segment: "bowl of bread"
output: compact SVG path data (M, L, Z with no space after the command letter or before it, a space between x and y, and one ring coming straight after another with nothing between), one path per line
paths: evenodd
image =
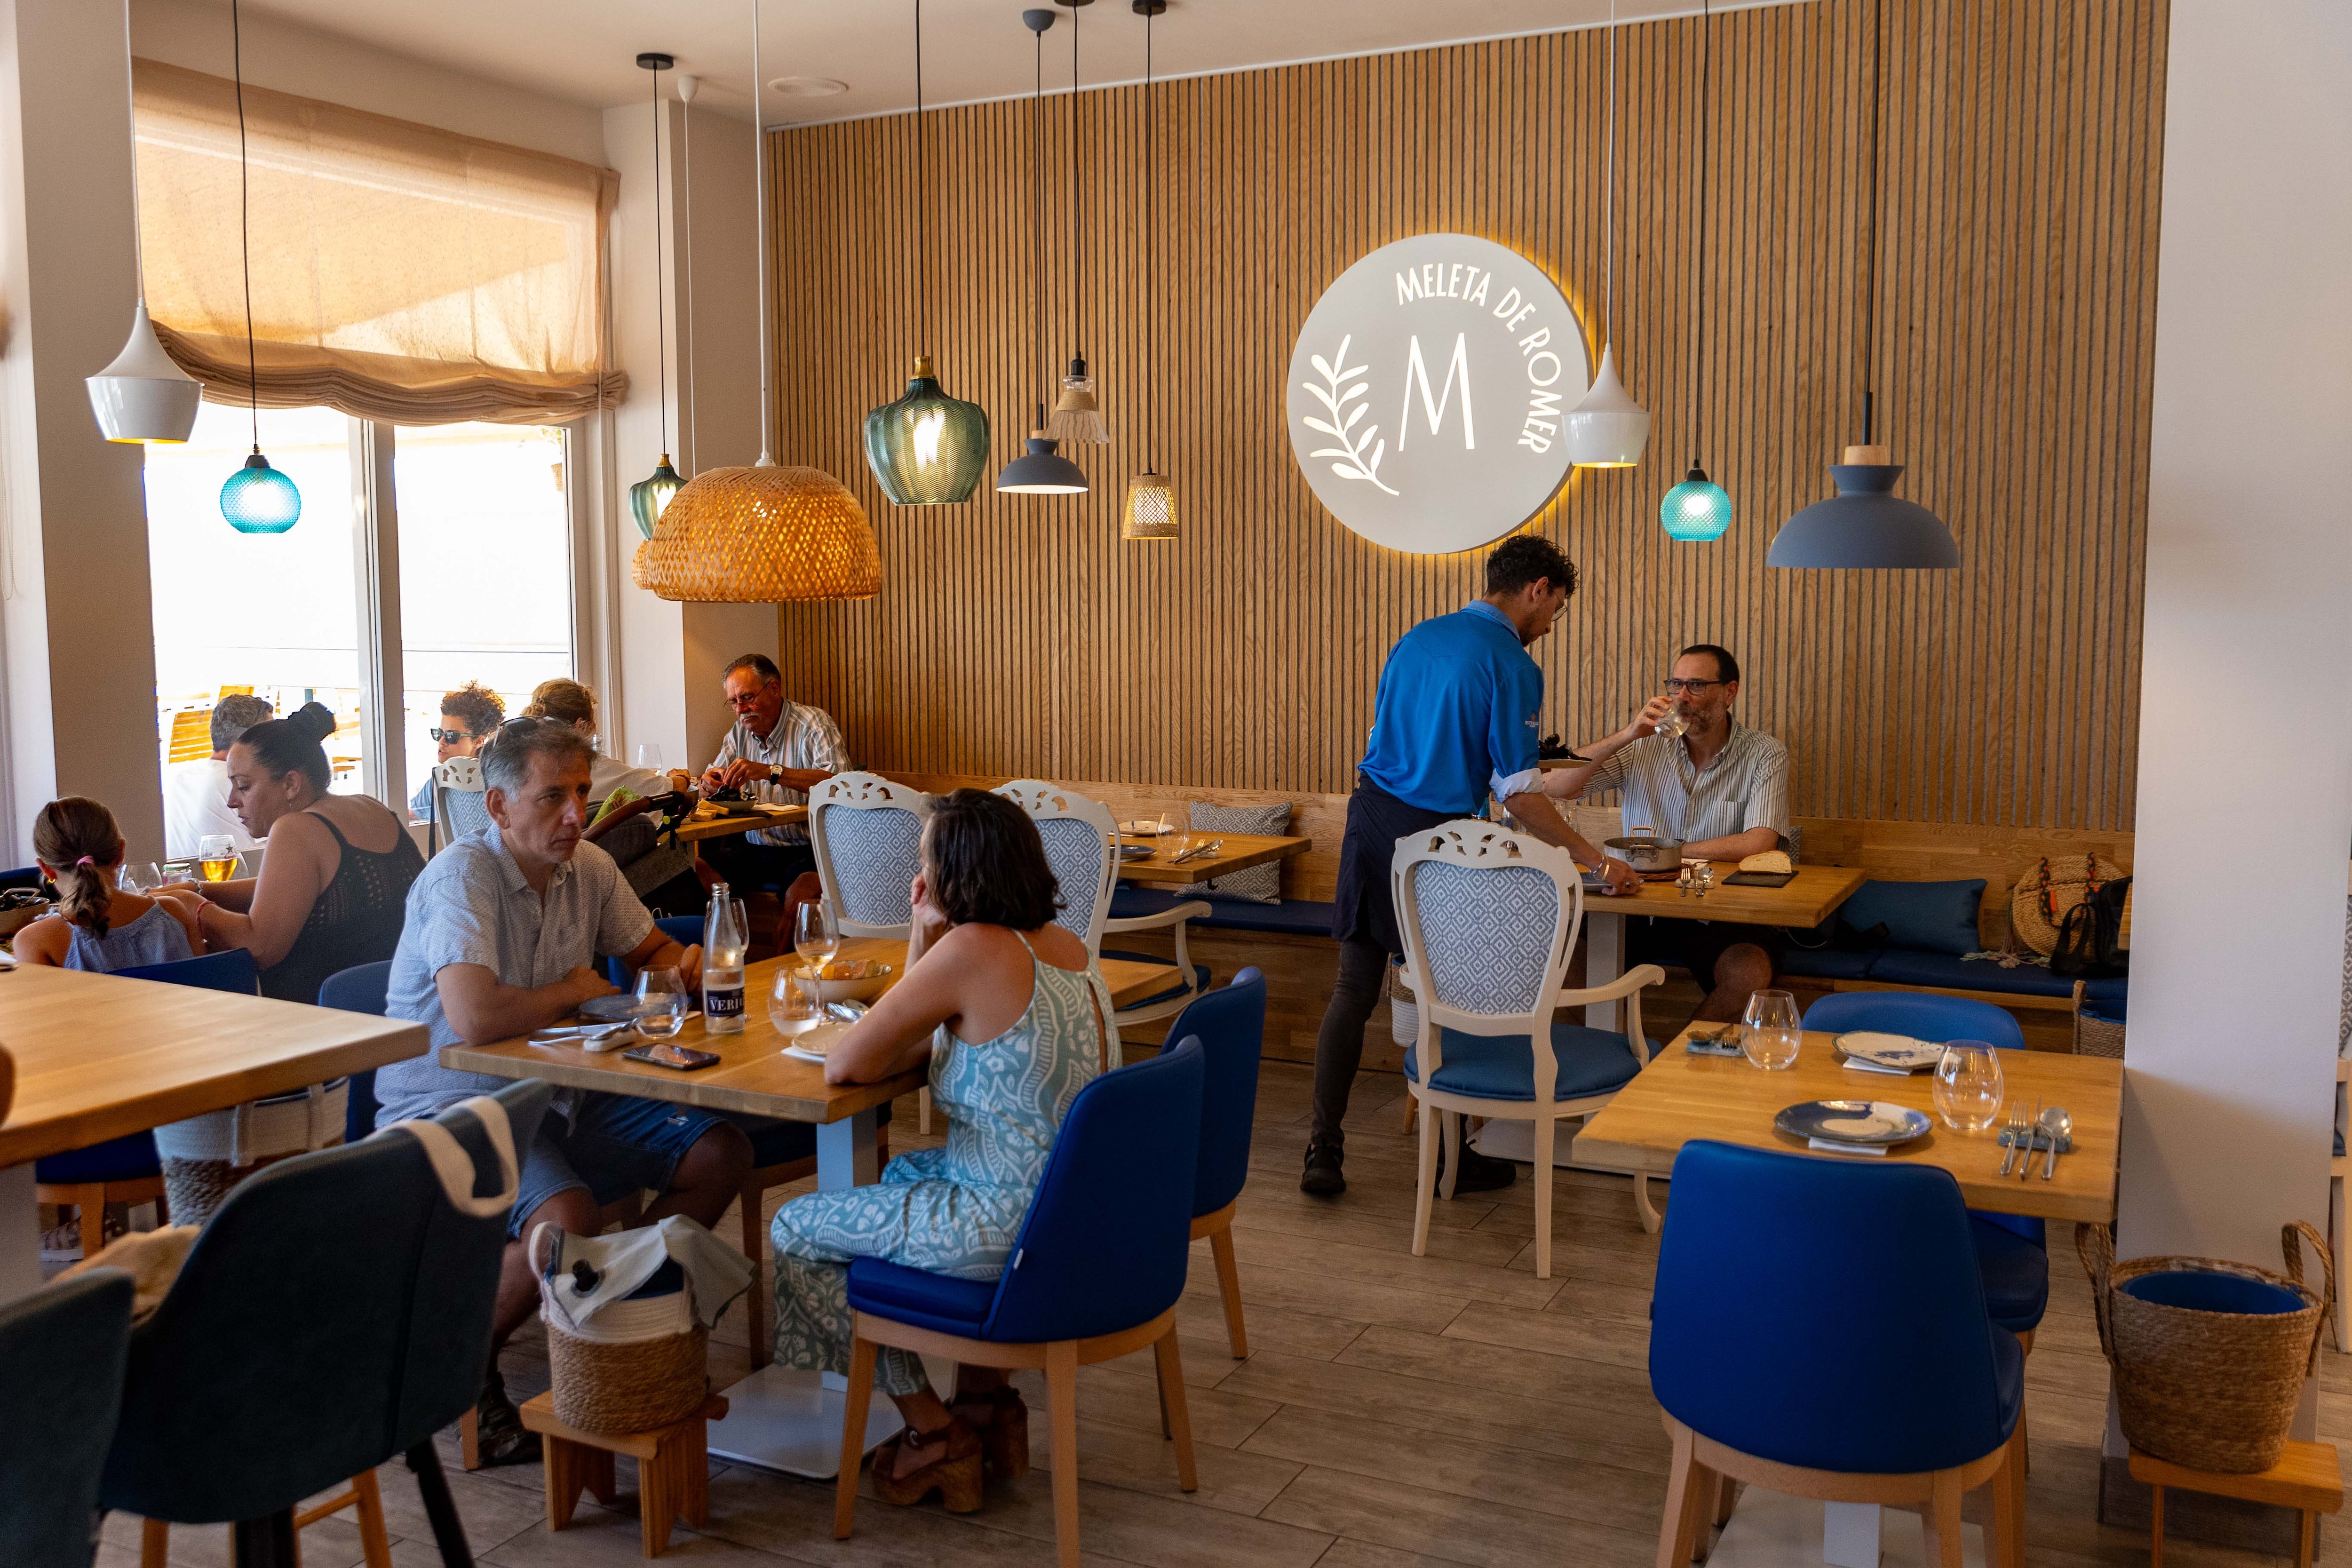
M828 1003L867 1000L877 994L888 983L895 972L893 965L871 960L853 959L831 961L818 967L816 988L821 1002ZM801 978L803 988L807 987L808 965L795 964L793 972Z

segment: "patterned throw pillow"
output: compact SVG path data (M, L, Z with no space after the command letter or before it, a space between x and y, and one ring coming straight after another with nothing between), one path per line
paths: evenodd
M1195 832L1229 832L1279 836L1286 834L1294 807L1289 802L1256 806L1227 806L1195 801L1189 804L1189 826ZM1280 865L1277 861L1201 883L1185 890L1206 899L1268 904L1280 902Z

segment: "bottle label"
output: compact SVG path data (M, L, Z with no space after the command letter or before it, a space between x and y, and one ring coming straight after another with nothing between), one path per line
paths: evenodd
M704 998L705 1031L709 1034L729 1034L741 1032L744 1026L745 988L740 980L731 984L715 984L706 985Z

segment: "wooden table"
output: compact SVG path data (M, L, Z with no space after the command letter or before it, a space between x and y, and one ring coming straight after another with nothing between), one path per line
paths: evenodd
M804 805L764 806L755 813L724 814L699 807L680 824L676 836L679 842L691 843L805 823L808 810Z
M1866 878L1860 868L1800 865L1791 881L1778 889L1726 886L1726 879L1737 872L1737 862L1716 862L1716 885L1705 897L1685 896L1672 880L1646 882L1630 892L1606 896L1588 892L1585 901L1586 986L1596 987L1613 982L1623 973L1624 920L1630 915L1703 921L1764 927L1807 928L1819 925L1858 889ZM1584 1019L1588 1027L1618 1030L1618 1003L1589 1004Z
M1119 879L1149 886L1185 887L1303 854L1313 843L1309 837L1261 835L1203 829L1191 830L1193 842L1223 841L1223 847L1214 854L1194 857L1176 865L1169 862L1162 840L1122 837L1122 844L1156 844L1152 857L1121 860ZM1182 837L1182 829L1171 837Z
M766 1002L784 956L747 967L745 1027L740 1034L709 1037L700 1017L690 1020L676 1038L679 1045L719 1054L719 1065L688 1074L625 1059L620 1052L591 1053L572 1046L534 1047L520 1037L478 1047L460 1044L442 1047L438 1059L446 1068L512 1079L537 1078L565 1086L691 1104L712 1110L814 1123L820 1190L837 1190L878 1180L876 1108L925 1086L927 1074L917 1069L873 1085L829 1086L818 1063L781 1054L789 1041L769 1023ZM775 1363L727 1390L731 1412L710 1429L710 1452L763 1468L823 1479L839 1472L844 1382L837 1374L802 1373ZM1128 1006L1176 983L1179 973L1171 966L1108 960L1101 966L1117 1006ZM838 957L890 963L893 984L905 973L905 942L863 937L843 942ZM888 1439L902 1425L893 1406L884 1400L868 1418L866 1447Z
M428 1043L421 1025L275 1000L28 964L0 969L0 1044L15 1060L16 1091L0 1129L0 1302L26 1293L41 1282L33 1161L58 1153L420 1055Z

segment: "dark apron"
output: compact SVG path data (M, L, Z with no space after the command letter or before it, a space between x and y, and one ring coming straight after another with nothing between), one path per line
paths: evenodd
M1370 943L1391 954L1402 954L1403 947L1396 924L1391 889L1391 873L1398 840L1454 819L1459 814L1429 811L1411 805L1377 787L1360 775L1349 800L1338 870L1332 934L1338 941Z

